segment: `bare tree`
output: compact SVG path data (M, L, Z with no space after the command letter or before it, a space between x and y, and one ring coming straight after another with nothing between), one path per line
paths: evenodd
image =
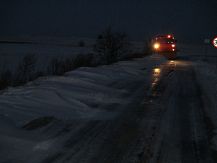
M2 71L0 74L0 90L3 89L4 89L11 85L12 81L12 74L10 70L4 70L6 71Z
M48 69L48 74L55 75L62 75L66 72L70 71L83 66L93 66L92 59L93 61L93 54L91 53L87 54L79 54L75 56L70 57L62 59L61 60L57 58L53 58L48 66L47 71Z
M81 39L78 43L78 46L81 47L85 47L85 42L82 40Z
M37 60L35 56L36 55L26 55L23 59L18 66L17 70L16 81L18 85L33 80L35 76L35 68Z
M119 57L125 53L127 53L129 49L129 42L125 33L113 32L111 28L109 26L103 33L99 35L94 46L94 51L98 53L103 59L106 64L109 64L117 61Z
M47 71L48 69L48 74L55 75L60 75L61 74L60 71L61 61L57 58L53 58L50 62L50 64L48 66Z

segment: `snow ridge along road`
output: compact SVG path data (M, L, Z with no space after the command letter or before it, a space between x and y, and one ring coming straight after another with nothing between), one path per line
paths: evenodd
M210 96L202 96L204 90L198 77L199 73L195 71L196 68L195 63L183 60L169 61L158 55L153 55L148 57L131 61L120 62L113 65L94 68L83 68L67 73L62 77L53 77L40 79L23 87L10 89L0 96L0 113L1 118L0 151L1 162L7 162L52 163L72 162L79 163L87 162L94 163L169 163L210 163L214 162L213 155L214 151L212 138L213 134L207 121L209 115L204 100ZM10 156L6 155L10 152Z

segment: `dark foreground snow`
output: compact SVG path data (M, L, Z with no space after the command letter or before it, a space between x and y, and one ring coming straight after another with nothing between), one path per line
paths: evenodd
M215 162L213 157L217 149L217 131L217 101L217 71L216 66L208 64L207 62L192 60L191 56L182 55L177 61L168 61L157 54L140 59L121 62L111 65L92 68L83 67L59 77L51 77L41 78L22 87L9 89L0 96L0 162L32 163L69 162L91 162L95 163L118 162L165 162L169 163L184 162Z
M68 125L72 125L72 130L70 126L70 131L76 132L85 122L112 119L127 105L133 100L131 94L137 83L141 85L146 80L148 80L148 73L152 68L153 66L166 61L162 58L148 57L149 58L139 59L132 61L120 62L116 64L108 66L103 66L95 68L80 68L75 71L69 72L60 77L54 77L42 78L30 83L23 87L11 88L0 96L0 120L1 132L0 137L1 151L0 153L1 161L6 162L40 162L49 155L53 151L61 151L62 145L69 135L58 137L57 135ZM51 117L52 117L45 127L42 125L35 124L40 127L34 127L34 120L31 124L31 121L42 117ZM30 132L21 127L29 125ZM35 121L35 123L42 123L39 121Z

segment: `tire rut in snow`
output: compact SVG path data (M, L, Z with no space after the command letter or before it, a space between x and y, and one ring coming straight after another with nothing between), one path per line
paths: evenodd
M175 71L175 75L173 77L169 82L170 86L168 91L164 98L165 104L165 109L166 111L162 123L158 141L155 146L156 146L154 157L152 158L150 162L156 163L173 163L178 162L187 163L212 163L211 154L210 150L206 125L204 118L203 108L203 104L202 100L200 96L200 90L199 86L196 82L193 71L192 67L188 67L183 69L179 68Z

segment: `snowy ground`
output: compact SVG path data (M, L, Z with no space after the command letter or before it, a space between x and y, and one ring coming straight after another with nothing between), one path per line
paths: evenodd
M95 39L81 38L67 38L69 39L63 38L34 38L34 40L26 38L24 38L20 40L22 41L17 41L13 39L7 39L12 43L4 43L0 42L0 71L10 69L8 70L14 71L14 69L16 69L18 64L20 63L24 56L29 55L35 55L35 57L37 61L36 66L38 71L46 71L49 64L51 60L55 58L60 60L64 58L72 58L76 56L81 54L83 55L91 53L93 53L93 46L95 42ZM132 48L134 52L143 52L144 47L144 43L142 42L132 42ZM85 45L84 47L79 47L79 41L83 41Z
M195 52L195 46L189 46L181 49L178 61L169 61L158 55L154 55L139 59L121 62L111 65L90 68L84 67L67 73L60 77L43 77L22 87L10 88L0 96L0 158L2 163L19 163L28 162L32 163L67 162L134 162L165 162L169 163L180 162L212 162L209 146L210 145L214 154L217 150L217 68L212 60L199 59L204 55L198 51L198 58ZM209 54L215 59L216 52L213 48Z
M18 43L12 44L7 44L3 43L5 44L0 44L0 69L9 69L13 71L13 70L19 63L23 58L24 56L29 55L34 55L37 60L37 66L39 70L45 70L47 67L50 61L54 58L61 59L69 57L73 57L80 54L87 54L92 52L92 47L89 46L85 47L80 47L73 45L70 46L49 44L25 44L27 43L21 44L16 44Z
M217 65L215 64L210 64L206 62L199 62L195 64L195 69L197 76L197 78L201 86L202 92L203 92L203 96L205 103L205 111L207 120L210 124L210 128L212 136L210 141L212 142L212 146L216 151L217 153Z
M125 106L132 100L130 94L133 92L131 87L126 85L131 85L135 87L134 83L142 83L149 78L148 73L151 69L151 68L166 60L153 57L143 59L138 59L134 61L124 62L120 62L116 64L108 66L103 66L95 68L81 68L68 73L61 77L52 77L39 79L23 87L17 88L12 88L5 92L0 98L1 133L0 138L1 161L10 162L20 160L20 162L30 162L30 158L36 158L35 162L40 162L38 157L46 157L47 151L54 150L53 148L60 148L55 145L57 140L54 136L60 132L67 121L71 122L72 120L79 126L85 122L90 120L113 119L121 110ZM42 117L49 117L51 116L55 118L50 125L45 128L34 131L26 131L21 127L23 126L32 120ZM58 145L62 140L58 140ZM5 155L10 152L10 155Z
M216 48L214 48L212 44L206 45L208 44L180 44L178 47L180 51L181 56L186 57L188 57L184 59L189 59L195 62L195 61L199 61L203 60L204 61L208 61L208 62L213 64L217 64L217 59Z
M193 63L197 79L201 87L201 89L203 93L203 97L205 104L205 110L207 121L209 121L211 130L212 130L212 140L213 146L216 150L217 152L217 101L216 103L217 95L217 49L215 48L211 45L206 45L202 44L204 45L192 45L188 46L182 45L182 49L181 53L185 55L182 56L187 57L187 59L193 61Z

